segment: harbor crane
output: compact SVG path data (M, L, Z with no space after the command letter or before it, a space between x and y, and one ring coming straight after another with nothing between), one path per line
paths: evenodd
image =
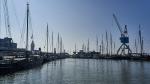
M121 55L125 56L123 55L128 55L132 53L132 52L129 46L129 38L127 29L127 25L126 24L123 32L123 29L121 27L115 14L113 14L113 17L116 23L121 34L120 40L122 44L121 45L117 51L117 55ZM127 51L127 52L126 53L126 51Z

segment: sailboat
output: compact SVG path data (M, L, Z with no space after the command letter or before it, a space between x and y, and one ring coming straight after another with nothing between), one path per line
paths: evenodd
M21 51L20 50L16 53L24 53L20 55L15 54L17 55L11 56L11 58L7 58L2 60L0 60L0 74L3 74L13 72L20 70L28 69L31 68L39 66L43 64L43 56L41 54L41 49L35 51L34 48L34 41L32 40L31 46L31 50L32 51L28 50L28 36L29 24L28 26L29 22L29 3L27 3L27 26L26 30L27 28L26 37L26 49L25 49Z
M46 47L47 45L47 50L44 56L44 63L48 62L53 60L53 53L50 53L48 52L49 50L48 46L49 48L49 32L48 25L47 23L46 34L46 42L47 40L46 44L47 43Z
M26 69L31 68L42 65L43 61L43 56L41 54L41 50L39 47L39 50L34 51L34 42L32 39L31 47L31 51L28 50L28 44L29 38L28 40L29 33L28 35L29 27L29 11L30 13L29 8L29 3L27 3L27 25L26 32L27 30L26 35L26 45L25 56L25 60L19 62L15 65L20 69Z

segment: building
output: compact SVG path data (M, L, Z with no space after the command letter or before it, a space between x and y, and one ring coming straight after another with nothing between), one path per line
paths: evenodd
M5 37L4 39L0 39L0 50L13 50L17 49L17 43L13 43L12 38Z

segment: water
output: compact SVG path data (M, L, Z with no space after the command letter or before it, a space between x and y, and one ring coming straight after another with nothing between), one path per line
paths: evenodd
M105 60L87 59L62 59L64 60L59 60L47 63L40 67L28 70L18 72L4 76L0 76L0 84L150 84L150 62L144 62L128 61L124 60L120 61L110 60Z

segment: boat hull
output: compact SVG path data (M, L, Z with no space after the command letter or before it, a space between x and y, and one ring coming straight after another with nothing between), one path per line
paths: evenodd
M0 63L0 74L4 74L16 72L16 71L29 69L40 66L43 64L43 58L39 57L32 57L30 58L26 58L22 60L16 61L17 60L7 63L9 62L6 62Z

